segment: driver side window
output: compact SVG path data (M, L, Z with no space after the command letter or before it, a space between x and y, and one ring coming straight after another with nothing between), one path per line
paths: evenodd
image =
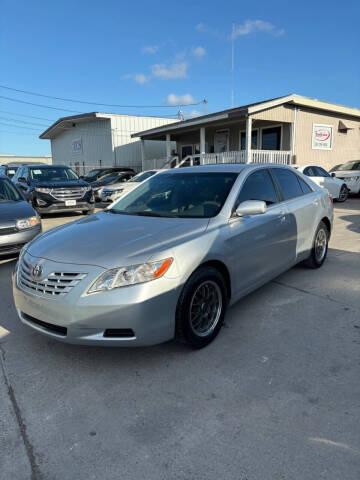
M274 204L278 202L276 191L272 179L267 169L263 169L254 172L246 179L242 187L236 202L235 209L241 203L247 200L260 200L265 202L267 206Z

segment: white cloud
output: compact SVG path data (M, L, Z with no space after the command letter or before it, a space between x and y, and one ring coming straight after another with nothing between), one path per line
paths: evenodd
M150 78L145 75L141 73L136 73L138 74L127 74L123 77L126 79L131 79L135 81L136 83L143 84L148 82L149 79Z
M153 45L148 45L150 46L145 46L141 49L142 53L149 54L154 54L158 52L159 48L159 46Z
M172 93L167 96L167 97L166 101L168 105L178 106L181 105L187 105L197 103L193 96L191 94L177 95Z
M251 34L251 33L262 32L270 34L276 36L280 36L285 33L284 29L279 29L269 22L261 20L246 20L243 24L236 26L233 34L234 38Z
M192 49L192 55L199 59L205 56L206 54L207 53L205 48L201 46L197 46Z
M202 33L207 33L218 38L224 37L223 36L223 34L217 29L211 27L203 23L200 23L195 26L195 28L196 30Z
M151 71L153 76L156 77L167 80L168 79L186 78L187 76L188 62L178 62L168 66L164 64L156 64L151 66Z

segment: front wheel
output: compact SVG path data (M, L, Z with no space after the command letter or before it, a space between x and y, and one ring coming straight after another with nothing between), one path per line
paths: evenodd
M178 302L176 313L176 340L190 344L193 348L202 348L209 344L217 336L222 325L227 307L228 299L226 285L222 275L213 267L204 266L194 272L185 285Z
M339 197L337 198L337 202L345 202L347 200L349 192L348 187L347 189L346 185L342 185L342 186L339 193Z
M316 231L312 249L309 258L304 262L308 267L313 269L320 268L323 264L326 258L328 249L329 233L328 229L323 221L321 221Z

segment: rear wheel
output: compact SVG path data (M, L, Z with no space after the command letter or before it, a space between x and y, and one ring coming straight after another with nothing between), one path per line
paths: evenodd
M342 186L339 193L339 197L337 198L337 202L345 202L347 200L349 192L348 187L347 189L346 185L342 185Z
M215 268L205 266L196 270L185 285L178 302L176 314L176 340L187 343L196 348L202 348L209 344L218 334L224 319L228 301L225 282L222 276Z
M316 231L312 249L309 258L304 262L308 267L313 269L320 268L323 264L326 258L328 249L329 233L328 229L323 221L321 221Z

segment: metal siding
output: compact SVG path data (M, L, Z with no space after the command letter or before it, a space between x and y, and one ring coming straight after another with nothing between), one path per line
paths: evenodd
M328 169L337 164L341 164L351 160L360 159L360 120L349 120L343 116L337 116L333 114L322 114L317 112L305 111L299 109L297 115L295 149L296 161L297 164L313 164L321 166ZM312 149L312 131L314 122L316 124L325 124L333 126L333 141L332 150L326 150ZM338 131L339 120L342 120L347 126L353 128L346 133L342 133Z

